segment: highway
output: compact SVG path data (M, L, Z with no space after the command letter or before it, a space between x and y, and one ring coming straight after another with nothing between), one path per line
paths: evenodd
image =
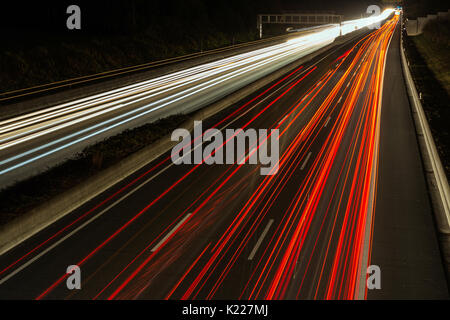
M173 165L169 152L118 184L0 257L0 299L355 299L376 298L449 298L432 218L406 93L401 85L398 52L398 16L394 16L379 29L368 32L317 57L203 123L204 127L221 129L234 128L280 129L280 155L278 172L273 175L261 176L259 165L240 164L228 165ZM382 272L382 289L368 292L365 283L367 265L378 264ZM75 264L81 267L82 289L70 291L66 287L66 267ZM250 153L258 146L250 146L246 152Z

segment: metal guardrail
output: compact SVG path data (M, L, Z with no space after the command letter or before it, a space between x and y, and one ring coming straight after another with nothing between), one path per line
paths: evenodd
M403 44L403 22L401 28L400 46L402 66L407 91L411 105L421 152L427 180L438 230L440 236L441 248L447 271L447 279L450 283L450 193L448 181L444 170L430 129L416 88L410 71L408 62L405 55Z

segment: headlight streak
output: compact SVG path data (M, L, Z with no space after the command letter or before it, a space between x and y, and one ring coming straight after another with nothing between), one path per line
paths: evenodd
M204 90L243 74L249 71L255 70L265 65L296 53L303 52L305 49L301 46L295 46L291 44L287 48L284 53L280 54L276 51L272 51L266 54L269 58L260 62L252 64L248 66L207 81L193 87L154 102L121 115L78 131L74 133L9 158L0 161L0 165L4 165L52 146L80 135L84 134L97 128L134 114L136 115L123 120L71 142L14 165L0 171L0 175L4 174L24 166L28 164L81 142L89 139L95 136L148 114L187 97L194 95ZM48 130L30 136L26 138L19 139L0 146L0 150L4 149L40 136L89 119L93 117L110 111L113 108L110 108L91 116L72 121ZM135 94L133 101L116 106L115 109L134 104L139 101L148 99L147 95L138 99ZM158 104L159 105L149 110L145 109ZM161 102L169 100L169 101L161 104ZM168 88L166 91L172 90Z
M179 97L198 88L208 88L211 86L204 86L207 84L213 84L215 85L224 81L231 79L230 75L238 76L242 74L246 71L250 71L278 59L289 55L291 51L286 51L288 52L262 62L256 63L246 67L211 80L205 82L183 91L157 101L144 107L137 109L139 111L151 106L158 104L158 103L166 101L175 97ZM78 119L77 121L73 121L58 127L43 132L40 135L47 133L66 127L91 118L116 109L156 96L157 94L148 95L148 91L144 93L135 95L131 98L119 100L112 104L103 105L97 110L104 110L87 117ZM0 146L0 150L22 142L26 141L39 135L35 135L25 139L19 140L12 143ZM158 92L158 94L165 93L171 90L184 86L186 84L183 84ZM0 143L22 136L20 134L6 139L1 139ZM54 122L53 124L39 128L38 131L54 125ZM89 108L89 113L92 113L98 109L94 108L93 110ZM27 132L26 134L32 133L38 129ZM122 103L112 108L116 103ZM62 120L56 123L64 122L66 120ZM297 51L297 49L291 49L293 51ZM193 92L197 93L202 90ZM177 99L172 100L177 102ZM133 110L133 113L138 111ZM223 81L217 81L223 79ZM127 103L123 102L131 101ZM189 85L191 82L188 82Z
M344 20L341 24L341 29L342 35L344 35L364 27L368 27L381 22L387 19L395 10L393 9L385 9L381 14L377 16L373 16L365 18L353 20L345 21Z
M133 92L134 89L149 88L170 83L171 81L181 79L190 76L200 76L201 72L223 66L230 63L242 61L243 60L272 50L276 50L283 46L283 44L270 47L264 48L212 62L208 63L204 65L193 67L170 74L159 77L109 91L73 101L20 116L5 120L0 121L0 125L4 126L9 123L19 122L23 120L32 120L34 116L38 116L37 120L48 115L53 115L57 112L65 112L67 107L71 107L83 106L87 106L87 103L100 103L106 101L100 98L114 96L114 94L119 94L123 92Z
M103 103L131 94L142 92L151 93L158 90L162 87L169 88L172 83L176 83L180 78L185 84L189 84L196 80L206 78L250 62L255 62L264 58L275 55L286 46L284 45L278 45L268 48L266 48L235 56L215 62L170 74L169 75L110 91L90 97L85 98L21 116L5 120L0 122L1 128L0 133L4 133L11 129L15 129L47 119L57 115L65 115L77 110ZM152 91L147 91L150 89L155 89ZM100 99L105 96L107 98ZM252 59L255 55L257 57Z
M162 108L177 101L193 95L203 90L240 75L243 73L242 68L241 70L226 74L226 75L219 77L219 81L216 79L210 80L195 87L186 90L180 93L173 95L178 97L162 104L149 110L147 108L170 98L164 98L157 102L149 104L100 123L53 141L44 145L27 151L4 160L0 161L0 165L3 165L44 149L62 142L88 132L112 122L117 121L122 118L126 117L141 111L140 113L115 123L107 127L101 129L63 145L46 152L0 171L0 175L4 174L21 167L71 146L114 128L141 117L146 114ZM244 68L244 69L249 70L255 69L272 61L270 60L260 64ZM147 99L145 98L136 99L128 104L136 103L136 101Z

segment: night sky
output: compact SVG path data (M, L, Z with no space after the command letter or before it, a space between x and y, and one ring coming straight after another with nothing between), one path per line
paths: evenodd
M310 10L314 11L329 10L344 15L346 19L357 18L365 11L368 5L381 3L381 0L242 0L136 0L115 0L103 1L81 0L68 0L54 1L42 0L31 3L14 1L9 3L3 2L0 7L0 32L4 35L9 31L20 29L30 31L42 30L46 32L65 32L65 20L67 16L64 9L71 4L78 4L82 9L84 32L113 32L135 30L163 21L166 23L175 17L186 19L195 26L197 24L199 28L212 22L217 23L220 29L247 28L255 26L256 13L275 13L284 10ZM407 0L404 4L414 9L419 8L423 11L433 11L449 7L446 0Z

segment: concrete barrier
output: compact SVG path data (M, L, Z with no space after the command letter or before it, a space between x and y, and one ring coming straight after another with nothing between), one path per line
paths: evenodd
M155 143L146 147L116 164L108 168L72 189L57 196L53 199L5 225L0 228L0 255L6 252L18 244L32 236L100 194L170 150L177 142L171 142L170 134ZM334 42L274 72L269 75L242 88L205 108L199 110L191 118L197 120L203 120L221 111L274 81L290 71L330 49L343 43L359 35L360 31L352 35L337 38ZM191 130L193 129L193 120L188 120L181 127Z
M416 87L415 87L404 51L403 42L403 33L400 40L402 68L409 98L420 148L427 181L436 222L441 246L442 253L446 268L448 279L450 276L450 194L448 181L441 162L424 112L419 97Z
M429 14L425 17L418 17L417 19L413 20L407 20L406 23L406 27L407 35L410 36L420 35L428 22L437 19L445 19L449 17L450 10L449 10L445 12L439 12L436 14Z

